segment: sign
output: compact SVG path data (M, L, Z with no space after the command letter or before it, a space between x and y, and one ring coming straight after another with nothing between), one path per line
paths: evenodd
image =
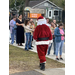
M37 18L41 16L41 14L34 13L30 13L30 18Z
M29 10L30 12L31 8L29 7L27 7L23 10L27 11L25 10Z

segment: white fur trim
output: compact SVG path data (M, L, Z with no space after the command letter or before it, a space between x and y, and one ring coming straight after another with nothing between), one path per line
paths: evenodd
M53 42L53 40L49 40L47 41L40 41L34 43L37 45L48 45Z
M47 63L45 62L47 61L43 62L43 63Z
M42 19L38 19L38 21L44 21L45 19L46 18Z
M40 19L37 21L37 25L47 24L47 22L45 18L44 19Z
M53 43L53 40L50 40L50 43Z

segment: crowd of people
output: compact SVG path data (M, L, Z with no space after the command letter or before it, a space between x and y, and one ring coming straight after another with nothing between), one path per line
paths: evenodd
M53 44L54 52L53 54L56 55L56 60L59 60L58 55L58 51L60 51L60 60L63 60L62 56L62 52L64 41L65 34L64 31L64 27L63 23L59 23L59 24L60 25L56 24L56 20L54 19L51 23L50 21L47 17L46 21L47 19L47 24L49 27L52 33L53 39L53 41L54 42L49 44L47 55L49 55L52 47L52 44Z
M29 49L33 49L30 47L34 47L32 45L33 36L33 32L35 28L35 26L33 20L34 19L26 19L25 22L22 18L22 17L21 13L17 19L15 15L12 20L10 22L10 26L11 38L12 42L11 40L11 44L14 44L14 38L16 38L16 42L18 45L19 46L23 46L22 42L23 43L25 43L25 42L26 40L25 48L25 50L29 51L27 50ZM26 39L25 41L25 36L26 34ZM24 34L25 32L25 35Z
M34 31L37 31L37 32L41 30L39 28L38 31L36 30L35 24L34 24L33 19L26 19L25 21L22 19L22 15L20 14L19 17L17 19L15 15L12 20L10 21L10 32L11 32L11 39L12 41L11 42L12 45L14 43L14 37L16 37L16 42L18 44L18 46L23 46L23 44L22 43L25 43L25 50L28 51L29 49L32 50L32 48L33 46L32 46L33 36L36 35L37 33L36 34L34 33ZM48 44L48 50L47 50L47 55L50 55L50 52L52 47L52 44L54 49L54 53L53 54L56 55L56 60L59 60L59 58L58 58L58 51L60 55L60 60L63 60L63 58L62 58L62 48L63 48L63 44L64 44L64 37L65 37L64 28L63 28L63 23L57 24L55 19L51 22L50 21L49 18L46 18L46 22L43 22L42 24L45 23L48 27L50 29L51 32L53 43L52 42ZM44 34L44 32L38 35L38 37L39 35L43 35ZM37 25L39 25L39 21ZM34 37L34 39L36 39L36 37ZM40 48L42 48L42 46ZM25 38L26 35L26 38ZM39 48L39 47L36 47ZM33 35L33 34L35 34ZM41 24L41 23L40 23ZM43 38L44 39L44 38ZM47 38L46 38L47 39ZM39 53L40 54L40 53ZM39 57L40 58L40 57Z

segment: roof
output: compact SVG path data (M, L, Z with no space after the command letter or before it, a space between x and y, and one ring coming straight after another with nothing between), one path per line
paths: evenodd
M28 6L31 7L32 7L46 0L39 0L37 1L29 1L29 2Z
M54 6L60 9L63 9L57 6L57 5L52 2L48 0L39 0L37 1L33 0L35 1L30 1L28 5L28 6L33 8L39 5L40 4L41 4L47 1Z

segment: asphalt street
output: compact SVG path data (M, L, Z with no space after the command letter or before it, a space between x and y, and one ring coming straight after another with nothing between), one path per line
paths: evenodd
M23 72L11 74L9 75L43 75L43 74L36 71L26 71L28 72Z

